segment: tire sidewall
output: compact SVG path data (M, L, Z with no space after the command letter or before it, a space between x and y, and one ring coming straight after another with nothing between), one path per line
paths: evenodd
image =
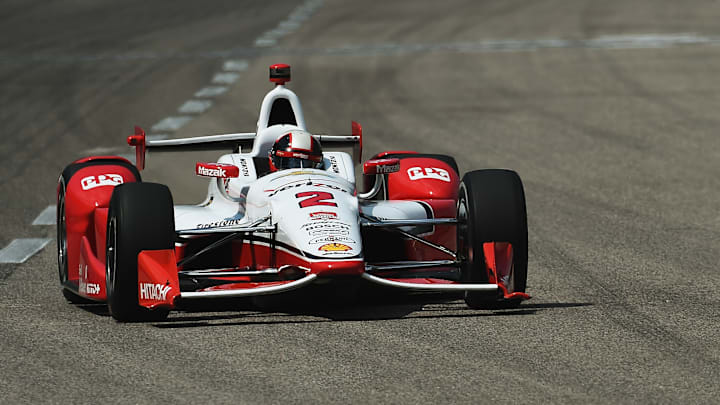
M488 283L489 278L486 270L483 246L484 242L510 242L513 247L513 268L510 278L512 285L507 286L510 292L524 292L526 287L527 267L527 224L525 200L523 186L519 176L513 170L489 169L466 173L460 184L458 198L458 217L460 221L464 205L467 215L465 226L458 223L458 251L462 257L461 278L465 283ZM488 297L487 293L466 292L466 301L472 306L481 306L481 302L497 301L498 297ZM468 246L463 247L463 239Z

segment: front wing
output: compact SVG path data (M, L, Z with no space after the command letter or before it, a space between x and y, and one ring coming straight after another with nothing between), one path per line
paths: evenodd
M138 257L138 301L141 306L151 309L158 308L174 308L180 300L192 300L210 298L247 297L282 293L311 285L322 279L342 277L356 277L375 284L397 288L424 291L449 292L456 291L481 291L514 300L530 299L526 293L508 291L501 276L510 272L512 247L509 243L484 243L484 254L490 282L478 284L462 283L451 279L438 277L436 273L429 275L427 269L443 269L450 273L461 265L454 253L437 246L442 251L451 255L453 259L439 260L369 263L356 259L308 262L305 266L289 265L262 269L240 268L197 270L184 270L173 249L142 251ZM370 222L363 225L372 226L397 227L430 223L437 224L451 224L452 219ZM213 281L213 285L192 290L181 290L182 279L204 279ZM235 229L234 231L250 231L250 229Z

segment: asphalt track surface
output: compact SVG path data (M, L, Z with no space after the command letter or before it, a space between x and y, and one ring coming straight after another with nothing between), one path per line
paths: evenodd
M74 306L65 302L58 288L54 240L24 264L0 264L0 403L143 403L164 402L265 403L509 403L717 403L720 392L720 134L720 47L713 42L596 47L588 39L690 34L708 38L720 35L718 3L703 1L396 1L326 1L301 26L269 47L255 47L252 42L287 17L300 2L202 1L14 1L0 1L0 160L0 248L16 238L54 237L54 226L29 226L38 213L54 202L56 178L65 165L91 150L120 150L134 123L148 127L170 115L213 77L226 59L245 59L249 66L214 104L171 137L253 130L262 96L268 90L267 65L278 61L292 64L294 75L290 87L300 95L311 131L347 134L351 118L364 124L366 156L382 150L409 149L455 155L462 172L479 168L514 168L523 178L527 194L530 247L528 291L534 298L515 310L484 311L468 309L457 296L430 295L370 296L361 303L272 312L239 303L224 303L174 312L166 323L117 324L102 306ZM151 156L145 179L172 184L177 202L200 202L205 186L191 175L195 156ZM557 46L536 46L541 38L566 40Z

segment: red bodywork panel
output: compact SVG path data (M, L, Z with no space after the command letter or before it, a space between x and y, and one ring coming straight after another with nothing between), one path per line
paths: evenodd
M361 275L364 271L364 261L355 259L330 261L313 261L307 260L298 254L292 253L283 248L277 246L273 249L266 244L249 242L233 241L233 263L239 268L252 268L256 269L275 268L288 265L295 266L306 269L311 273L316 274L321 277L344 275Z
M310 264L311 273L326 277L330 276L342 276L361 275L365 270L365 262L362 260L344 260L340 261L330 261L314 262Z
M135 133L127 138L128 145L135 147L136 157L136 166L140 171L144 169L145 165L146 143L146 135L143 129L138 126L135 126Z
M107 299L106 284L105 263L96 258L90 243L86 236L81 236L81 250L77 267L77 272L72 271L75 268L68 267L69 278L74 275L78 283L78 293L82 296L94 300L103 301Z
M105 264L106 254L106 234L107 230L108 208L97 208L94 212L93 219L95 234L95 254L98 260Z
M68 279L72 282L80 282L78 269L80 265L81 255L86 253L85 264L90 264L97 260L102 266L102 288L104 292L104 268L105 230L107 218L107 212L114 185L137 181L133 172L126 167L109 162L105 164L100 164L84 167L75 172L65 186L65 206L67 242ZM81 239L87 239L88 248L87 252L82 251ZM85 158L77 161L77 163L86 163L100 158ZM96 299L96 294L88 295L79 290L80 294L89 298ZM126 159L111 157L101 157L105 159L114 159L127 162Z
M454 169L449 165L441 160L423 157L413 159L411 155L400 160L400 171L388 175L388 200L405 200L414 199L418 200L433 199L449 199L456 200L460 180Z
M122 157L116 156L92 156L88 157L85 157L77 160L72 163L74 164L83 163L101 160L112 160L121 161L129 164L133 164L130 161Z
M521 299L525 300L530 299L529 295L523 292L509 292L505 284L508 280L512 271L513 261L513 249L511 244L506 242L487 242L483 244L483 251L484 255L490 283L496 283L501 290L505 299Z
M180 289L178 276L177 261L174 249L168 249L166 250L153 250L141 251L138 256L138 301L139 305L149 309L160 308L173 308L176 298L180 296Z

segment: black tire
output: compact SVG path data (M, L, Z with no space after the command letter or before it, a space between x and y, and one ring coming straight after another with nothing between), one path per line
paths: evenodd
M92 303L93 301L82 297L77 294L77 286L74 286L68 282L67 243L66 220L65 207L66 187L73 175L80 170L86 167L111 164L121 166L129 169L137 181L141 181L141 177L136 167L128 163L124 160L111 158L104 158L81 163L74 163L65 167L58 181L58 189L56 211L56 231L58 266L59 279L64 297L70 302L79 304L88 303Z
M87 299L78 295L74 292L67 288L62 287L62 293L67 301L73 304L96 304L99 302Z
M64 291L66 288L66 283L68 279L67 248L66 218L65 211L65 188L66 182L62 174L59 180L56 210L56 222L57 244L58 270L60 283Z
M457 231L458 252L462 262L461 277L464 283L488 283L488 275L485 268L485 260L482 247L484 242L510 242L513 247L513 270L510 280L509 292L525 292L527 275L528 251L526 206L522 181L516 172L510 170L491 169L473 171L465 174L461 182L458 197L458 221ZM472 308L484 308L513 307L519 304L520 300L506 301L499 295L467 291L465 295L465 302Z
M128 322L164 319L168 313L168 309L148 310L138 305L138 254L143 250L174 249L175 233L172 195L166 185L150 183L128 183L116 186L113 192L109 208L106 251L106 280L109 312L117 321Z

